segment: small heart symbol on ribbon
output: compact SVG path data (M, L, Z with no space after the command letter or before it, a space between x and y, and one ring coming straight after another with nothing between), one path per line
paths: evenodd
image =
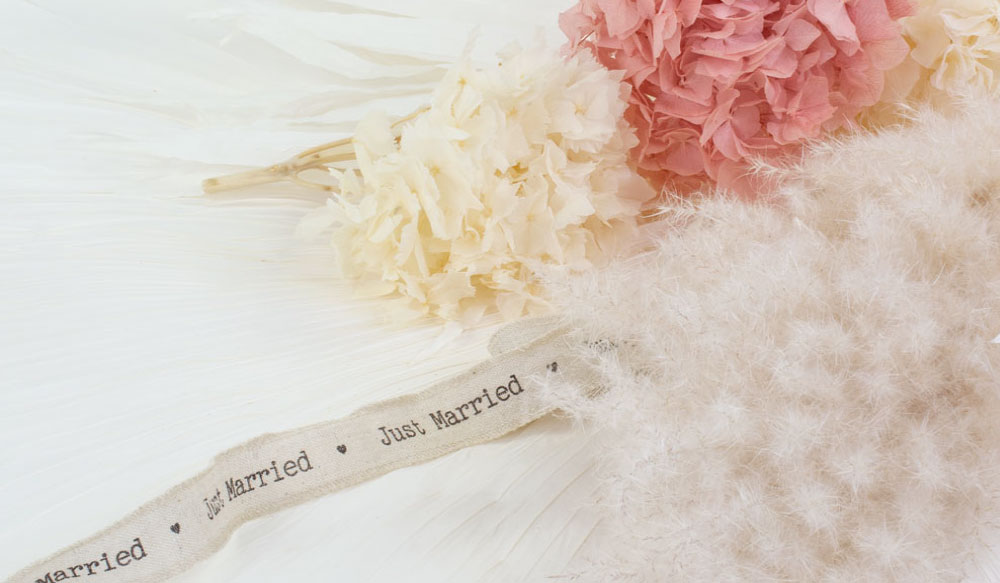
M346 445L338 445L336 448L338 452L342 454L346 454L347 449Z
M174 523L174 524L170 526L170 530L174 532L175 534L179 534L180 530L180 526L179 523Z

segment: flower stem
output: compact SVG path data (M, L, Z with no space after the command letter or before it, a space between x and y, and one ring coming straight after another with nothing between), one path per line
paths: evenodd
M314 169L327 170L327 165L356 160L353 145L353 136L310 148L283 162L269 166L206 179L202 183L203 191L207 194L216 193L287 180L303 185L328 190L333 190L332 186L305 180L300 177L303 172ZM397 140L399 139L400 125L413 119L429 108L423 107L396 121L392 125Z
M322 169L328 164L354 160L355 156L351 147L351 139L348 138L309 149L284 162L265 167L207 179L202 182L204 193L209 194L287 180L295 181L302 172L312 169Z

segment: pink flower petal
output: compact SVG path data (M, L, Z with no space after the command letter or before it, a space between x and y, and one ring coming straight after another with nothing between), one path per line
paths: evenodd
M807 0L807 6L809 10L826 28L837 40L858 41L856 29L848 13L845 0Z
M680 0L675 10L683 26L688 27L695 23L703 4L701 0ZM670 5L669 0L663 0L661 10Z
M682 142L675 142L664 152L662 169L668 170L681 176L693 176L698 174L704 172L705 168L702 149L696 141L686 141Z
M639 11L635 5L631 2L623 2L619 0L597 0L598 5L603 12L608 33L613 37L623 37L633 32L637 28L640 21Z
M767 53L765 57L760 64L760 69L770 77L775 78L787 78L792 76L796 72L798 65L797 54L787 46L779 46Z
M916 11L916 7L915 3L908 0L886 0L886 4L890 17L894 21L904 17L913 15Z
M560 28L569 40L571 45L577 45L595 26L593 20L582 12L582 5L578 4L572 8L560 14L558 21Z
M890 16L885 0L854 0L847 8L848 13L856 28L858 38L862 42L899 38L900 34L899 28Z
M732 123L733 128L737 136L742 140L750 138L756 135L760 132L762 127L761 122L760 108L755 104L746 106L739 107L733 112Z
M731 123L727 122L719 127L712 137L712 142L719 152L728 159L736 161L742 160L749 152L743 147L732 128Z
M804 51L821 35L821 31L814 25L803 19L796 19L791 22L785 35L789 48L795 51Z
M867 43L865 49L870 61L875 68L882 71L887 71L895 67L904 61L910 52L910 47L904 39L898 37Z
M881 95L884 85L884 75L874 67L863 68L855 67L843 71L840 79L841 83L840 90L846 100L854 109L875 104Z

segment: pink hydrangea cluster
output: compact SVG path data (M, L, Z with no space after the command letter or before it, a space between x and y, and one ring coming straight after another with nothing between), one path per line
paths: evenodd
M623 70L632 90L627 116L641 140L632 153L641 171L659 185L683 191L707 178L743 194L754 190L746 175L748 158L788 153L804 140L849 123L863 108L875 104L883 91L885 72L904 60L909 49L897 20L911 12L908 0L582 0L560 17L560 25L574 47L587 46L608 69Z

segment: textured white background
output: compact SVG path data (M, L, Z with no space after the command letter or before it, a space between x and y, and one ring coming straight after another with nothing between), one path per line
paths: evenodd
M216 453L256 435L345 415L359 406L426 386L485 356L485 329L438 349L429 346L441 331L432 325L398 330L380 323L378 304L357 302L331 274L330 255L322 243L298 241L291 235L298 219L321 199L308 192L284 187L206 200L198 186L205 177L280 160L304 148L347 135L364 111L376 106L401 115L420 105L478 26L475 56L484 62L511 40L531 41L538 33L559 44L556 17L569 0L169 0L1 0L0 19L0 578L111 523L145 501L202 469ZM540 581L563 572L596 523L585 507L595 489L584 433L550 418L508 438L394 474L244 526L220 553L179 579L185 581Z

